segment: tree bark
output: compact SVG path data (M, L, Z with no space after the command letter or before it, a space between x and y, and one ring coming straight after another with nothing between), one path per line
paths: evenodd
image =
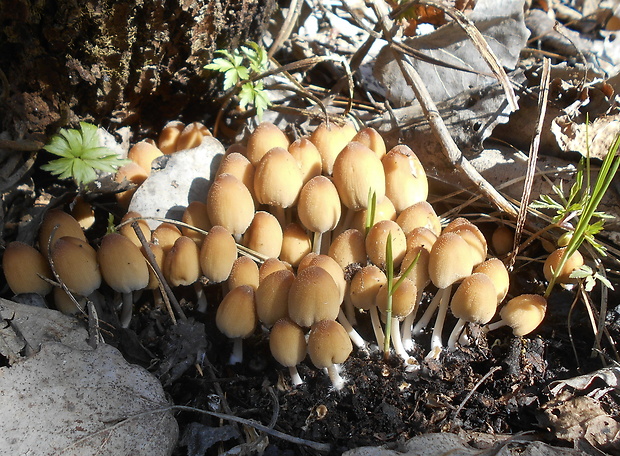
M0 16L3 25L0 29L0 129L17 138L43 139L62 125L85 119L112 129L122 125L141 126L143 132L159 128L168 120L186 117L188 121L203 120L209 111L207 105L214 92L215 83L202 68L213 56L215 50L221 48L234 49L247 40L257 40L262 34L275 7L275 0L135 0L128 2L108 0L0 0Z

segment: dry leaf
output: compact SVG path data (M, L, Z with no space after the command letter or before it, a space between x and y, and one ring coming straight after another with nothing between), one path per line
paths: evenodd
M557 117L552 123L551 128L561 149L565 151L576 151L585 156L589 146L589 153L592 158L604 159L611 145L620 131L620 115L610 115L612 116L600 117L589 124L583 123L577 123L571 120L566 116Z

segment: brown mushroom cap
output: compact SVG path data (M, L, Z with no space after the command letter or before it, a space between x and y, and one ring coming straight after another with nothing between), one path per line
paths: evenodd
M474 260L471 253L472 251L470 246L462 237L455 233L444 233L438 237L431 250L429 261L429 274L432 282L438 289L443 289L456 282L463 279L471 274L474 266Z
M546 312L547 302L543 296L532 294L523 294L509 300L500 311L500 315L503 321L511 327L515 336L523 336L528 334L538 327L544 318Z
M301 171L294 157L284 148L277 147L270 150L264 155L256 166L254 181L254 193L259 203L282 208L287 208L296 203L303 185L303 180Z
M322 161L320 153L314 144L307 138L301 138L291 143L288 149L289 153L294 157L297 162L302 174L302 179L304 184L314 177L322 174Z
M420 201L404 209L397 217L396 221L403 230L406 235L416 228L421 227L429 229L438 237L441 232L441 224L439 218L430 204L426 201Z
M147 141L140 141L130 148L127 158L136 163L145 170L148 175L150 175L152 162L155 159L163 155L157 146Z
M360 231L353 229L348 229L336 237L330 245L328 254L340 265L343 270L350 264L355 263L362 265L366 263L365 237Z
M272 123L268 122L263 122L256 127L256 128L249 137L246 151L247 157L252 164L256 166L265 154L271 149L275 147L288 148L290 143L285 134L276 126Z
M89 202L85 200L82 196L78 195L72 203L71 208L71 214L75 219L83 230L88 230L94 224L95 220L95 215L93 207Z
M142 246L141 242L132 226L132 223L128 223L120 227L119 232L122 235L126 237L131 241L138 247ZM144 236L147 241L151 238L151 230L146 220L141 219L137 221L140 230ZM122 223L134 218L138 218L142 216L137 212L129 211L122 217L121 222Z
M241 255L234 261L231 272L228 279L227 285L230 290L242 285L248 285L256 290L259 285L259 271L258 266L255 261L248 257Z
M452 232L457 234L463 238L471 247L475 265L479 264L485 261L487 253L487 243L485 238L481 231L472 223L468 220L463 218L457 218L451 222L444 228L443 233L447 233Z
M212 136L210 132L206 126L199 122L192 122L184 127L177 139L175 146L175 150L178 151L190 149L199 146L205 136Z
M506 255L513 250L514 236L514 232L511 228L506 225L502 224L497 227L493 232L491 240L491 243L493 250L497 256L502 256Z
M39 229L39 247L40 251L47 260L48 256L48 248L50 236L55 226L59 226L54 233L54 242L64 236L70 236L87 241L83 230L77 221L69 214L59 209L52 209L46 213Z
M570 278L570 275L574 270L582 266L584 263L583 257L579 251L575 251L568 259L559 273L556 282L565 284L572 283L576 283L577 279ZM553 275L553 271L559 267L560 262L566 251L566 247L557 249L549 255L545 261L543 268L543 272L546 280L550 281Z
M114 179L118 183L122 183L126 181L134 185L136 187L121 192L115 194L117 201L125 210L129 207L133 195L139 186L145 181L148 176L148 174L141 166L134 162L130 162L118 169Z
M114 290L121 293L130 293L133 291L146 288L149 282L149 270L145 259L140 249L127 238L119 234L113 233L108 233L102 239L101 244L97 252L97 259L104 281Z
M430 282L430 277L428 268L430 257L430 252L437 237L427 228L420 227L413 230L407 237L407 251L401 265L400 271L403 275L407 269L414 260L418 258L417 262L406 277L413 281L419 291L423 290Z
M257 211L250 225L244 234L242 240L242 244L252 250L264 255L269 258L275 258L279 256L282 249L283 235L282 227L276 218L272 214L262 211Z
M306 258L310 258L307 264L302 267L303 259L298 268L298 273L302 271L306 267L317 266L322 268L328 272L338 287L340 294L340 302L343 301L346 288L346 282L343 269L340 266L334 259L327 255L319 255L310 253Z
M296 267L305 256L312 251L312 246L311 239L303 228L299 225L295 223L288 224L283 231L283 236L282 247L280 255L281 260L295 267Z
M224 298L218 307L216 314L216 325L221 332L229 338L246 338L252 335L256 328L258 321L256 313L254 288L244 285L231 290Z
M176 225L166 222L159 225L156 229L152 231L151 236L151 241L156 244L160 245L166 254L171 250L175 243L178 238L182 236L182 233Z
M323 122L314 130L310 137L310 141L315 145L321 156L322 162L322 168L323 174L332 175L335 161L337 157L343 149L352 139L356 133L356 129L352 124L348 122L342 125L338 125L332 122L328 123Z
M157 143L160 150L165 154L170 154L176 151L176 145L178 138L185 127L183 123L179 121L169 121L164 127L160 133Z
M417 288L414 283L414 282L407 278L406 277L392 295L392 316L401 320L415 310L417 303ZM376 304L378 308L383 314L387 314L388 294L387 280L386 284L382 285L377 294L376 299ZM392 283L396 283L401 277L395 277Z
M508 292L510 281L509 275L505 265L502 261L496 258L492 258L475 267L473 271L475 273L482 273L488 276L494 284L497 294L497 304L501 303L506 296Z
M254 184L255 168L245 156L237 152L226 154L221 162L217 171L216 176L222 174L230 174L234 176L247 187L253 197L254 195Z
M341 204L338 192L331 180L324 176L316 176L307 182L301 190L297 208L300 221L308 230L313 232L324 233L335 229L340 219L341 213Z
M419 160L413 151L407 145L398 145L391 149L381 160L385 173L386 195L392 202L399 213L414 204L421 201L425 201L428 195L428 183L425 171Z
M269 275L274 272L281 270L287 270L293 272L292 266L288 263L276 258L268 258L259 268L259 284Z
M80 313L80 310L69 296L62 287L54 287L53 293L54 307L59 311L66 315L76 315Z
M350 288L350 299L352 304L356 307L363 310L369 310L375 305L377 295L381 287L387 283L387 276L376 265L367 265L360 270L352 277Z
M174 243L173 247L165 254L164 265L164 274L171 286L187 286L195 283L200 276L201 269L199 248L194 241L189 238L181 235Z
M214 226L205 237L199 254L201 270L208 280L214 283L219 283L225 281L229 277L233 264L237 257L237 249L235 241L231 234L226 228L219 226Z
M351 141L359 142L374 151L378 158L381 159L386 153L386 147L385 142L382 137L374 128L370 127L365 127L358 132L352 139Z
M396 221L396 210L388 197L384 197L382 201L376 203L373 225L380 221L387 220ZM351 222L351 228L359 230L361 232L365 232L366 224L366 220L368 209L363 209L355 213Z
M13 241L7 245L3 255L2 266L7 283L11 289L15 294L26 293L34 293L44 296L51 292L53 286L40 277L52 278L52 274L48 263L44 256L37 250L33 247L18 241Z
M269 334L269 344L272 355L279 363L286 367L294 366L303 361L307 353L307 345L304 332L302 328L288 318L282 318L275 322Z
M211 228L211 223L208 216L207 207L205 203L198 201L192 201L186 208L183 214L182 221L187 224L205 231L209 231ZM205 235L197 231L187 227L181 227L181 234L190 238L199 245L201 245L205 236Z
M91 294L101 286L101 275L97 260L97 252L84 240L68 236L64 236L57 240L53 247L51 256L56 272L61 279L70 290L81 295L86 296Z
M455 317L471 322L482 324L488 323L492 319L496 312L497 306L497 293L492 281L486 274L478 273L474 273L464 279L458 287L451 300L450 307Z
M330 319L335 320L338 315L341 302L339 289L330 274L322 268L317 266L311 266L298 273L289 290L288 307L289 315L291 319L301 326L308 327L318 321Z
M258 318L266 327L270 327L280 319L288 316L288 300L290 288L293 282L295 277L293 273L285 269L274 272L263 279L256 290L256 307Z
M381 202L385 195L385 177L381 163L373 151L362 144L355 142L351 142L344 147L336 159L333 166L333 181L338 191L341 201L349 209L356 211L367 208L368 204L369 194L375 192L377 202Z
M235 177L229 174L220 174L213 182L209 190L206 203L209 219L213 225L219 225L225 227L232 235L242 235L246 230L250 224L254 216L255 205L249 190Z
M402 230L395 221L388 220L383 220L376 223L369 231L365 241L366 251L369 258L373 264L383 267L386 263L386 254L387 238L391 233L393 263L395 269L399 267L406 253L407 245L406 238Z
M308 353L313 364L319 369L342 363L347 360L352 350L352 343L346 331L338 322L331 320L321 320L312 325L308 339Z
M164 266L164 252L162 248L158 245L149 242L147 244L151 251L155 259L155 261L163 274ZM151 290L159 288L159 279L157 275L151 267L148 267L149 271L149 282L145 288ZM144 257L147 258L147 254L144 246L140 246L140 250Z

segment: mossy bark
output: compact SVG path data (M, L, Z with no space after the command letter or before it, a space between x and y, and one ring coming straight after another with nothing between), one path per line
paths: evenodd
M113 0L0 0L0 70L0 130L8 130L14 137L42 139L60 126L84 118L110 128L122 125L141 126L143 130L160 127L165 121L185 116L188 121L203 119L215 86L202 68L219 48L233 49L248 39L259 39L275 6L275 0L164 0L120 2Z

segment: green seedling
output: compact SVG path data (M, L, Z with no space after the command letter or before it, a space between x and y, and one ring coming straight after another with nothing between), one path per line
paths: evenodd
M573 218L577 220L566 247L566 251L552 278L549 283L544 296L548 299L557 279L557 272L562 270L566 261L584 242L588 242L600 255L605 256L605 248L593 237L603 229L605 219L611 216L596 210L609 187L620 165L620 156L618 152L620 145L620 133L612 143L602 164L593 188L590 182L590 157L588 148L586 157L581 161L575 181L566 199L560 187L556 192L560 198L560 203L547 196L543 197L532 207L556 210L557 214L553 220L557 225L570 230L571 226L568 221ZM589 274L582 272L576 272L577 276L589 276L591 281L600 278L600 274ZM606 281L601 282L607 286ZM599 220L593 221L594 217Z
M377 202L376 197L376 193L370 188L368 198L368 205L366 213L365 224L365 235L368 235L368 233L374 224L376 213L376 208Z
M243 108L249 105L254 106L257 112L257 116L260 120L264 112L271 104L262 81L252 80L267 70L269 62L265 49L254 42L248 41L241 47L232 51L220 50L215 53L222 56L215 59L203 68L223 73L224 77L223 90L235 88L239 89L239 104Z
M105 147L101 146L96 126L85 122L80 122L80 129L61 129L59 133L53 136L49 144L43 147L46 151L60 157L40 167L45 170L62 179L72 178L78 186L97 180L96 170L113 173L119 168L130 161L119 158L117 154Z

